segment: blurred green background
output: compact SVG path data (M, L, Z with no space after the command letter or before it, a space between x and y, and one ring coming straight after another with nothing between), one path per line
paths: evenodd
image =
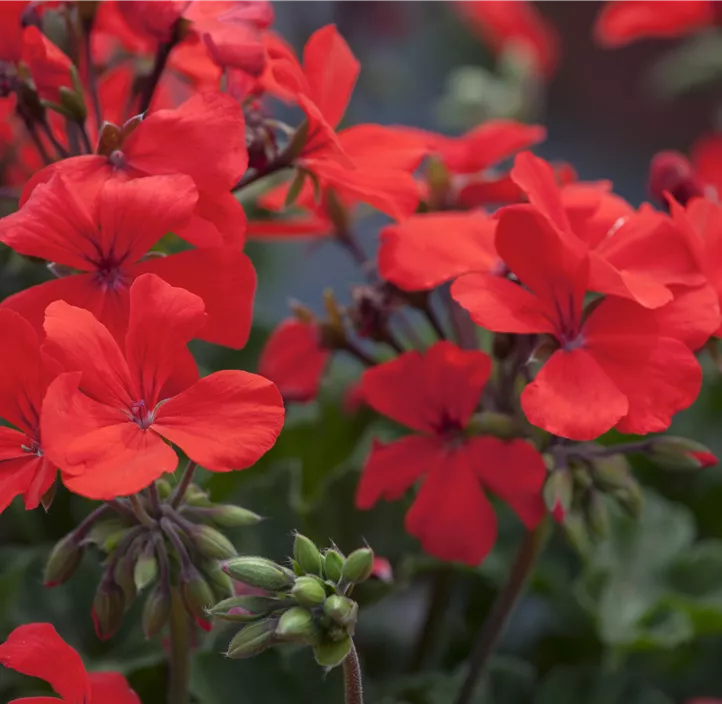
M550 138L538 151L546 157L571 161L584 179L611 178L618 193L637 203L643 199L648 160L658 149L683 149L714 124L719 81L713 69L700 89L694 47L668 43L643 44L610 53L592 45L591 26L599 5L593 2L546 2L540 9L560 31L564 55L558 76L533 94L524 94L467 29L448 3L344 2L278 3L278 29L298 48L317 27L335 21L364 66L346 122L402 123L457 133L495 114L514 115L547 124ZM553 536L474 701L492 704L670 704L702 695L722 695L722 469L678 476L646 465L637 468L647 490L644 513L638 524L614 513L612 536L587 555L579 555L559 534ZM444 704L453 700L467 654L507 568L521 531L501 506L500 540L492 555L477 569L450 567L426 558L403 530L404 501L360 513L352 509L356 480L372 437L397 432L365 411L352 415L339 412L343 391L359 370L351 364L335 364L317 403L289 409L287 425L276 447L255 467L244 472L202 477L214 500L239 503L267 517L266 522L233 534L238 551L282 559L291 551L291 531L297 528L324 546L332 541L349 551L365 540L394 565L395 585L369 584L358 590L361 612L358 639L371 704ZM95 638L89 612L100 569L96 555L87 556L79 572L65 585L52 590L42 588L42 566L51 546L89 512L92 504L60 490L50 513L25 511L18 500L0 518L0 638L22 622L51 621L92 667L124 671L145 704L163 703L165 676L161 643L142 640L137 607L129 613L121 631L105 644ZM307 650L275 650L248 661L229 661L220 656L234 630L221 624L199 641L192 672L193 695L204 704L338 703L342 697L339 671L324 677ZM256 321L251 341L241 353L196 344L197 359L206 373L221 368L255 369L260 348L271 327L286 314L286 299L295 297L318 309L323 286L333 286L342 300L359 276L345 254L329 245L285 244L248 246L259 272ZM673 432L697 439L721 455L722 380L708 367L703 392L694 407L677 418ZM43 265L0 250L0 292L3 296L48 278ZM429 645L420 636L434 580L448 588L438 634ZM46 692L41 683L0 670L0 702ZM370 217L360 227L364 245L370 253L381 218ZM721 45L708 36L707 66Z

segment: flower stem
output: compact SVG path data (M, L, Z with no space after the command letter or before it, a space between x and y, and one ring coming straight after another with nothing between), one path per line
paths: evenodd
M352 640L351 647L349 652L342 665L344 681L344 704L363 704L363 687L361 670L357 651Z
M454 580L454 571L449 568L441 568L433 575L426 616L419 638L414 649L409 668L409 672L416 672L422 669L431 655L443 624L452 593Z
M148 77L143 89L140 100L139 109L139 113L145 113L149 108L156 88L162 75L172 50L179 40L180 24L180 20L175 23L175 25L172 30L172 34L170 38L167 42L162 42L158 47L152 72Z
M169 502L171 507L177 508L181 502L186 492L192 481L197 464L194 460L189 460L182 477L173 494Z
M173 588L171 592L170 634L170 654L169 669L170 679L168 691L168 704L189 704L190 648L190 624L178 588Z
M537 557L540 552L547 534L546 521L542 521L534 531L527 531L512 565L508 579L499 592L487 619L479 633L471 655L468 673L454 704L470 704L479 680L483 674L490 658L505 628L517 602L531 573Z
M148 527L154 527L156 524L147 512L140 498L137 494L134 494L129 497L135 515L140 523Z

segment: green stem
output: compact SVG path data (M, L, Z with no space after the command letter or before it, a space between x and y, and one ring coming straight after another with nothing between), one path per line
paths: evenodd
M190 626L188 616L185 610L182 599L176 587L171 591L170 636L170 660L169 664L170 678L168 693L168 704L189 704L190 645Z
M351 648L342 665L344 681L344 704L363 704L363 687L361 670L358 655L353 641L351 641Z
M470 704L479 681L516 605L543 545L547 533L545 520L533 531L527 532L514 560L507 580L498 594L487 619L479 633L471 655L468 673L454 704Z
M453 570L449 568L441 568L434 574L429 597L426 618L412 656L409 671L414 672L420 671L428 661L438 640L453 590L454 576Z

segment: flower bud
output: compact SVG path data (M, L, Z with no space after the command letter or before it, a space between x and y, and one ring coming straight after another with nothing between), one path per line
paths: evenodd
M603 539L608 537L610 529L609 513L603 495L596 491L589 494L589 499L585 507L585 514L588 526L593 535L599 539Z
M240 659L252 657L262 652L272 646L274 642L274 634L276 626L276 620L272 619L266 619L246 625L242 628L230 642L226 654L227 658Z
M60 105L71 119L78 123L83 123L87 115L87 111L82 92L62 86L59 89ZM75 72L74 67L71 72Z
M156 636L160 632L167 622L170 616L171 604L171 599L167 588L159 584L148 594L144 605L142 617L142 629L146 639L150 639Z
M362 548L354 551L346 558L341 571L341 581L345 583L357 583L365 581L371 575L373 568L374 552L369 548Z
M202 563L199 567L201 572L208 582L212 589L217 599L225 599L234 594L233 583L229 576L224 572L216 561L208 561Z
M315 543L305 536L296 532L293 548L293 555L295 560L302 569L305 574L322 575L322 560L321 555Z
M604 490L611 492L620 488L625 488L634 480L631 474L628 460L623 454L616 454L608 457L593 458L594 476L594 481L597 486Z
M213 505L208 496L208 494L195 484L192 484L188 486L183 497L183 502L191 506L206 508Z
M235 596L224 600L218 603L209 610L210 614L223 620L238 622L250 622L265 616L271 612L294 606L295 602L288 599L276 599L271 597L253 596Z
M351 637L347 635L339 641L329 641L316 646L313 649L315 658L318 664L323 667L330 668L336 667L343 662L349 653L352 646Z
M155 580L158 573L158 564L153 543L148 542L143 549L135 564L134 571L134 581L136 589L139 592Z
M649 454L650 458L658 465L666 469L683 471L688 470L696 470L716 465L718 461L715 455L704 445L686 438L671 436L661 436L653 441Z
M285 642L310 642L316 640L319 634L319 630L317 626L314 622L313 616L309 610L300 606L296 606L289 609L282 614L277 624L275 633L277 638Z
M53 587L62 584L69 579L76 570L82 560L84 551L80 544L76 541L75 536L71 533L58 542L52 550L45 567L44 578L44 585L47 587Z
M304 606L312 607L323 604L326 598L326 592L322 583L316 578L309 576L301 576L296 581L290 593L298 603Z
M110 579L103 579L96 592L91 613L95 628L96 634L100 640L106 640L112 636L121 625L125 609L125 599L122 589Z
M166 499L170 497L172 493L172 487L169 481L162 479L158 479L156 482L156 486L160 499Z
M204 525L197 525L191 533L191 538L198 551L205 557L220 560L224 560L236 556L237 552L234 546L227 537L212 527Z
M136 557L136 545L126 545L119 546L114 555L121 553L117 559L113 573L113 579L122 589L126 602L130 603L135 599L137 592L134 577L134 568Z
M514 437L518 434L518 429L512 417L502 413L488 411L484 411L472 417L468 427L468 433L475 434L491 435L503 439L510 439Z
M212 589L207 582L196 569L181 582L181 595L187 611L197 621L203 621L207 620L207 612L213 604L215 599Z
M261 516L247 509L233 505L218 505L209 510L209 514L212 521L217 525L224 528L235 528L253 525L263 520Z
M344 559L345 559L337 549L328 549L324 555L324 571L326 578L335 583L340 582Z
M324 614L330 618L333 622L342 627L352 636L354 630L358 614L358 607L357 603L347 597L336 595L331 595L326 601L324 605Z
M556 469L548 478L544 485L543 492L543 497L546 505L549 511L561 510L565 513L569 511L573 497L573 483L570 473L564 469Z
M259 557L237 557L226 562L222 568L231 578L248 585L269 591L278 591L287 589L293 586L296 578L293 572L265 558Z
M654 156L650 165L648 188L650 195L658 202L664 204L665 200L664 196L665 192L670 193L683 207L691 198L704 195L704 188L691 163L683 154L672 151L663 151Z

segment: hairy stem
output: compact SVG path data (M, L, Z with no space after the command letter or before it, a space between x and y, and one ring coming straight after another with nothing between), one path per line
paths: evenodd
M344 704L363 704L363 687L361 670L357 651L352 640L349 653L343 662L344 692Z
M189 704L190 645L190 625L188 616L185 610L181 596L177 588L173 588L171 592L171 602L170 625L169 633L170 637L169 685L168 692L168 704Z
M546 523L542 522L534 531L527 532L514 560L507 580L499 592L487 619L479 633L471 655L468 673L454 704L470 704L477 685L500 638L529 577L546 536Z

